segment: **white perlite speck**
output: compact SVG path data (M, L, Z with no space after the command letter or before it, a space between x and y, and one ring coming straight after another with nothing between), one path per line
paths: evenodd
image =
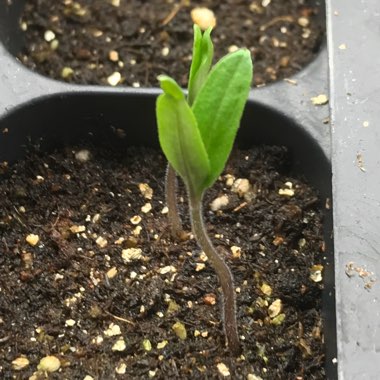
M141 211L144 213L147 213L151 211L152 210L152 206L151 203L146 203L145 205L141 207Z
M106 239L100 236L96 239L96 243L100 248L104 248L106 247L108 243Z
M111 323L108 328L104 331L104 335L109 337L121 335L121 330L118 324Z
M133 216L131 219L130 217L130 222L134 225L136 225L140 223L142 219L139 215L137 215Z
M126 369L127 367L125 363L121 363L117 366L119 367L116 367L115 372L118 374L124 374L126 373Z
M122 257L125 262L130 262L134 260L138 260L142 258L143 257L142 252L143 251L139 248L129 248L127 249L123 249L122 252Z
M116 86L121 80L121 74L118 72L114 72L114 73L110 75L107 79L108 84L112 86Z
M166 274L171 272L174 273L177 271L175 267L173 266L166 266L164 267L159 269L159 273L162 274Z
M65 321L65 325L68 327L73 327L76 323L76 321L72 319L69 319Z
M239 178L235 180L232 186L231 191L238 194L241 197L248 192L251 188L251 186L249 180L244 178Z
M211 202L210 206L211 210L215 212L228 205L229 201L229 199L227 195L223 195L219 197L218 197Z
M124 338L119 338L113 346L112 349L112 351L116 351L121 352L125 350L126 348L126 344L124 340Z
M37 367L38 370L48 372L53 372L57 371L60 367L61 364L59 359L57 357L53 356L47 356L43 358L42 358L39 363Z
M39 240L39 236L34 234L30 234L26 236L26 241L29 245L34 246L36 246L38 244Z
M28 366L29 364L29 360L25 357L18 357L12 361L12 368L17 371L19 371Z
M45 41L50 42L54 40L55 38L55 33L53 31L49 30L47 30L46 32L45 30L44 37Z
M230 376L230 372L227 366L223 363L218 363L217 366L218 371L223 377L227 377Z
M80 162L87 162L90 158L91 155L89 150L85 149L84 149L77 151L75 154L75 159Z

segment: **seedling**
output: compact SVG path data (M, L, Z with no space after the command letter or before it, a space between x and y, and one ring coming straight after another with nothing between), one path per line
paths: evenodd
M190 71L189 94L188 100L175 80L165 75L159 76L160 85L164 92L157 98L156 109L160 145L169 163L180 176L187 188L192 228L195 237L216 271L223 293L223 320L227 343L231 351L235 354L239 353L240 349L236 318L235 294L232 273L222 257L216 250L208 236L203 222L202 203L204 192L213 185L223 170L231 151L252 81L252 62L250 52L246 49L239 50L224 57L210 70L212 58L212 46L209 29L202 35L199 29L195 27L193 59Z
M211 37L212 28L208 28L203 34L198 26L194 24L194 33L193 54L189 77L188 92L188 102L190 106L192 105L196 96L203 84L210 70L212 63L214 49ZM177 204L176 197L177 183L175 169L168 163L167 170L165 187L166 193L166 199L169 211L168 215L171 234L174 239L180 238L183 232L182 223Z

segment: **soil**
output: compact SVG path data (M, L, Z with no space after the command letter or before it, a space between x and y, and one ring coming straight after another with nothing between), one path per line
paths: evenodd
M129 148L122 153L99 148L80 146L45 154L33 149L26 159L3 171L0 183L1 210L0 217L1 252L0 257L0 372L3 379L45 378L42 371L36 372L41 358L51 355L59 360L61 368L48 376L52 379L214 379L325 379L323 323L321 317L321 298L323 286L318 275L323 259L322 213L316 192L301 179L292 177L289 171L289 155L283 147L260 147L245 151L234 151L224 174L207 193L204 200L204 210L208 231L215 245L230 265L235 279L239 328L244 353L237 358L230 355L225 343L220 315L220 292L214 271L192 237L176 243L170 238L163 191L166 161L155 149ZM210 202L223 195L228 197L229 203L216 211L210 210ZM233 192L240 179L249 179L251 189L240 194ZM187 337L182 341L172 329L177 321L186 329ZM30 364L17 372L14 359L26 357ZM37 235L40 241L26 240L29 234ZM180 197L182 213L186 216L186 204ZM190 230L188 218L184 217L186 229ZM231 376L227 376L222 364L226 366ZM181 187L179 196L185 197Z
M291 76L311 61L319 50L324 37L324 28L321 15L324 11L312 0L263 1L241 0L216 1L212 0L195 1L143 0L83 0L73 1L27 0L20 24L25 36L25 46L18 57L27 67L49 77L75 83L109 85L108 78L115 73L114 80L120 73L120 80L116 79L117 84L138 87L158 87L157 76L164 73L173 76L184 88L187 83L187 75L191 60L192 38L192 27L191 10L198 6L207 7L215 13L217 24L212 34L215 47L215 61L236 47L248 47L252 53L255 67L254 85L258 86Z

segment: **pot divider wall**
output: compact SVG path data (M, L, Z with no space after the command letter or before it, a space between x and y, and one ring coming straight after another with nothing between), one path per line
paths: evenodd
M42 145L49 149L55 146L75 143L84 138L96 141L105 141L117 145L140 145L157 146L154 106L155 99L159 91L155 89L112 88L71 85L54 81L31 72L19 63L9 52L15 53L19 45L18 35L14 44L12 38L16 30L18 9L16 3L9 6L4 3L0 5L0 118L0 131L8 130L0 135L0 161L13 162L23 157L28 135L35 141L42 137ZM255 144L278 144L288 146L293 156L294 171L304 176L319 191L323 205L327 198L331 199L331 179L329 126L324 123L328 115L328 106L315 106L309 98L327 93L327 53L325 47L311 64L293 77L297 85L281 82L251 91L237 142L243 148ZM326 345L326 371L328 380L336 378L336 365L334 359L336 355L333 246L332 241L332 219L331 210L325 210L325 221L326 259L324 263L324 330ZM127 139L121 141L111 132L118 128L125 129ZM347 280L338 272L334 281ZM344 312L345 305L339 304L338 316ZM341 243L335 241L336 248ZM335 166L338 159L335 154ZM338 233L334 229L335 239Z
M380 378L380 288L378 282L380 270L380 181L379 171L380 165L380 134L379 130L380 116L380 43L379 37L380 9L378 0L364 0L359 3L337 0L328 2L328 32L330 64L330 89L331 99L333 190L334 202L334 228L336 285L338 361L339 378L347 380L375 380Z

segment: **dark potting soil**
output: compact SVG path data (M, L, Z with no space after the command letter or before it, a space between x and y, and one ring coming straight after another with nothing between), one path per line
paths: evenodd
M215 272L192 238L177 243L170 238L163 192L166 160L154 150L130 148L122 154L113 151L90 148L90 160L83 162L87 153L81 147L48 154L30 153L26 160L6 169L0 178L0 248L0 378L30 378L44 356L53 356L60 361L60 369L50 375L51 379L107 379L119 378L138 379L222 379L227 370L233 379L257 379L248 374L267 379L324 379L324 342L321 315L321 295L323 286L318 275L323 255L322 218L316 193L304 182L289 175L287 165L289 158L285 147L263 147L234 152L223 175L206 195L204 205L207 229L215 245L231 267L235 279L239 328L243 349L242 356L237 358L230 355L225 343L220 315L221 296ZM219 210L211 211L210 204L222 196L229 200ZM183 341L174 333L173 324L186 329L187 336ZM24 356L30 363L21 370L14 369ZM186 216L186 202L179 205ZM189 220L185 217L185 229L189 232ZM35 378L46 378L40 371Z
M252 53L255 66L254 85L260 85L291 76L312 60L319 49L324 36L324 29L321 25L318 14L324 11L312 0L261 1L243 0L216 1L212 0L197 1L141 0L83 0L73 1L27 0L21 19L21 27L25 32L25 46L19 57L24 64L42 74L50 77L75 83L108 85L110 75L117 84L139 87L158 87L157 76L164 73L176 78L182 86L186 86L191 57L193 33L190 13L193 8L200 6L213 10L218 23L213 32L213 39L215 46L215 61L236 47L248 47Z

